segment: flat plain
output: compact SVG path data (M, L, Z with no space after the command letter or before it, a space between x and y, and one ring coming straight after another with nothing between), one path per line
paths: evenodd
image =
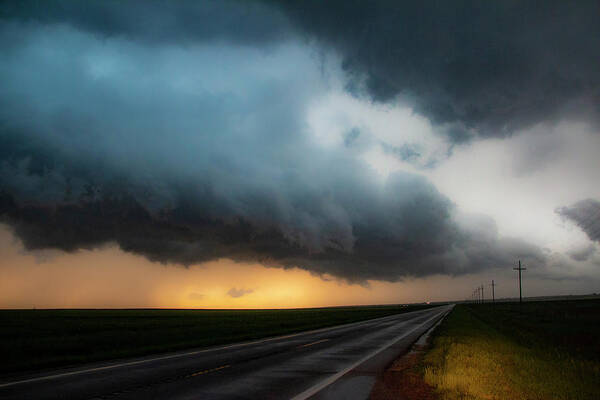
M458 305L434 333L431 349L427 352L421 367L425 382L432 386L439 399L600 399L600 300L577 300L573 301L549 301L513 303Z

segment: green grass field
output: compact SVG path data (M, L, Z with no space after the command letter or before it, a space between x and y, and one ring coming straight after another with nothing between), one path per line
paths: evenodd
M441 399L600 399L600 300L581 300L577 301L550 301L525 303L521 306L517 303L474 305L458 305L434 333L432 347L426 355L423 364L424 380L435 388Z
M4 373L77 364L86 362L141 355L250 340L347 323L417 310L428 306L365 306L286 310L66 310L10 310L0 311L0 351L3 361L0 365L0 373Z

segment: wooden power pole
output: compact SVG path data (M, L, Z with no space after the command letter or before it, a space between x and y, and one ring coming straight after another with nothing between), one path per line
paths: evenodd
M492 287L492 294L493 304L495 304L495 289L494 291L495 286L497 286L497 283L496 285L493 279L492 278L492 282L490 286Z
M483 304L485 300L484 297L484 286L482 283L481 288L481 300L482 304Z
M513 268L513 270L518 270L519 288L519 295L520 305L522 302L522 285L521 280L522 282L521 273L522 271L527 269L521 266L521 261L519 260L518 268Z

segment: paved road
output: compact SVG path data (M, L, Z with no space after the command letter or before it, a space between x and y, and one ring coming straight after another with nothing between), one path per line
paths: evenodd
M17 380L0 382L0 399L243 399L361 399L367 397L378 373L395 358L404 351L423 333L450 310L452 306L444 306L308 332L257 341L214 348L91 366L78 369L56 371L48 375L22 377Z

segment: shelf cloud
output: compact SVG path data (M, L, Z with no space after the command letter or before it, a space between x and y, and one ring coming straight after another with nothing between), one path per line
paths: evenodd
M285 268L298 267L320 275L332 275L355 283L373 279L396 281L409 276L460 275L509 264L519 257L532 267L545 265L547 252L525 240L501 236L492 218L462 212L424 176L411 171L397 171L382 180L350 144L359 137L358 129L345 138L346 146L328 147L316 142L306 122L307 109L339 80L350 94L378 103L407 104L456 144L477 138L504 137L519 129L564 118L580 119L595 125L599 116L600 58L592 57L600 48L597 2L557 3L505 2L491 4L426 2L419 6L395 2L198 2L28 1L2 3L0 15L0 81L0 221L8 224L28 249L55 248L70 252L116 242L122 249L158 262L190 265L223 258ZM591 200L558 212L579 224L593 240L599 240L597 225L582 225L581 219L599 207ZM402 161L419 154L411 147L399 145L385 150ZM238 297L250 292L232 287L228 295ZM341 65L330 69L325 52Z

